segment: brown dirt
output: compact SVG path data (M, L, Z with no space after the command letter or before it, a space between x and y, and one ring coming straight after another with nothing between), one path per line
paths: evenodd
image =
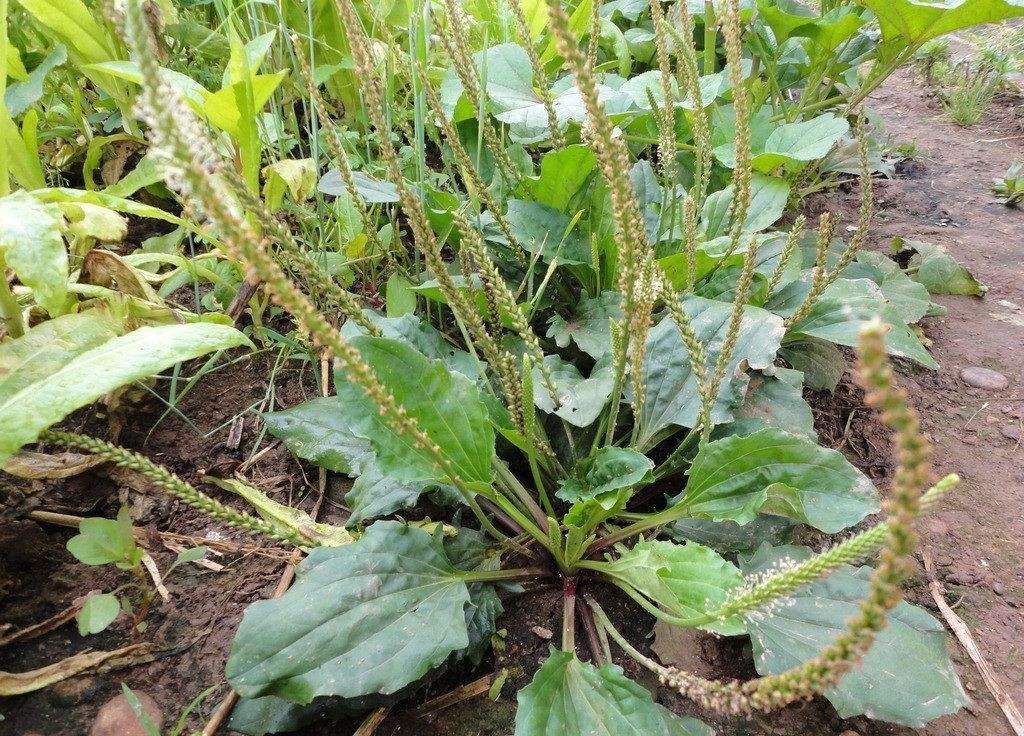
M879 211L872 246L882 251L894 235L942 243L991 288L985 298L936 297L949 308L949 316L928 320L925 329L941 368L936 374L904 366L904 381L934 443L937 472L957 472L964 480L961 488L922 524L923 547L933 558L955 604L1011 695L1024 704L1024 573L1019 562L1024 524L1024 469L1021 432L1024 421L1023 328L992 315L1024 317L1024 214L993 201L989 181L1024 156L1021 109L1004 99L977 129L961 129L946 121L913 74L905 70L885 85L871 101L898 142L916 142L920 154L895 180L878 182ZM101 705L118 691L120 681L154 696L170 723L185 704L208 686L222 685L201 710L204 717L222 696L223 663L243 607L273 591L282 561L248 553L218 558L227 568L218 574L191 567L168 580L173 600L153 613L147 636L172 648L151 664L70 680L46 690L1 703L0 736L19 736L33 730L49 736L84 734ZM90 473L68 482L17 487L0 522L0 622L22 627L51 616L88 590L111 587L116 574L75 563L63 548L69 531L18 519L20 513L41 504L66 513L112 515L126 483ZM225 474L256 449L257 435L250 416L239 452L225 449L226 421L264 397L272 361L261 355L207 376L178 408L189 421L172 414L149 433L164 407L150 398L126 411L122 441L194 481L199 471ZM377 732L381 735L507 736L513 729L515 690L527 682L549 646L536 627L558 632L561 616L558 591L541 591L506 604L506 648L461 681L505 667L511 674L497 703L478 697L431 718L411 717L400 706ZM813 396L821 440L842 450L884 487L891 467L887 438L847 382L835 397ZM762 736L837 736L849 731L862 736L905 736L915 732L858 719L841 721L823 700L750 721L718 721L721 732ZM22 671L91 648L114 648L128 640L127 624L119 621L109 632L85 640L71 624L34 641L0 650L0 670ZM951 642L950 649L974 702L966 711L941 719L920 732L926 736L1000 736L1009 730L964 651ZM277 447L250 470L248 475L278 499L311 508L317 478ZM140 525L202 536L212 531L241 543L252 543L179 505L133 490L129 495ZM694 636L690 664L708 674L747 676L745 644ZM291 405L316 392L309 370L291 363L275 377L280 404ZM968 364L996 369L1011 380L1005 392L985 392L965 386L958 374ZM635 642L644 642L654 621L610 596L609 612ZM856 192L841 192L819 201L854 220ZM678 712L701 716L692 704L661 688L657 699ZM911 585L909 599L933 610L922 572ZM353 724L307 730L306 735L352 733ZM106 424L92 411L76 421L102 433ZM459 683L448 678L431 686L427 696L436 696ZM627 673L656 690L651 678L626 661ZM152 546L163 569L173 556ZM339 520L339 511L328 503L325 520ZM332 480L333 498L341 498L342 482Z

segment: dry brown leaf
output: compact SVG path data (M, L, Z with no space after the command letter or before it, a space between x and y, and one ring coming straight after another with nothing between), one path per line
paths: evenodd
M141 643L110 651L100 651L86 652L72 656L53 664L37 669L21 673L0 672L0 696L5 697L19 695L35 691L77 675L100 668L104 671L137 664L151 660L153 647L152 643Z
M28 451L21 451L7 460L3 466L3 471L17 477L32 480L69 478L105 462L104 458L95 455L66 452L51 454Z

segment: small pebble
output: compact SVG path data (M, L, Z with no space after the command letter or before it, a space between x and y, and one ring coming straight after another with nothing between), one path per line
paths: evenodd
M974 573L970 571L958 571L953 573L947 578L949 583L956 585L969 586L976 584L978 581L978 576Z
M993 583L991 587L993 591L996 595L1002 596L1005 592L1005 587L1002 582L997 581Z
M535 635L542 639L547 640L551 640L553 637L553 633L551 630L541 626L534 626L531 630Z
M123 695L118 695L102 706L89 732L89 736L149 736L137 718L128 702ZM159 731L162 719L159 707L152 697L142 691L135 691L143 709L149 716Z
M1009 384L1008 379L1002 374L987 368L975 366L963 368L960 375L963 381L969 385L978 388L993 391L1001 390L1007 388Z
M1022 429L1020 425L1008 425L1000 427L1000 432L1008 439L1020 442L1022 436Z

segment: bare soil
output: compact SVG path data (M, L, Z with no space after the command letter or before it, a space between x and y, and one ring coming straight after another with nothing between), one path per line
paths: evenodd
M904 381L934 443L937 473L957 472L964 480L959 490L922 523L923 549L934 559L952 604L968 624L1004 686L1019 703L1024 703L1024 570L1020 563L1024 525L1024 348L1024 214L994 201L988 185L1014 161L1024 159L1024 117L1019 99L1001 99L978 128L962 129L949 122L912 71L902 71L873 96L872 103L899 142L915 142L918 153L893 180L877 182L878 214L871 246L884 251L895 235L943 244L991 288L983 299L936 296L950 314L926 321L925 331L941 370L934 373L903 365ZM188 566L167 582L173 599L153 612L146 636L165 649L154 661L131 668L74 678L45 690L0 702L0 736L79 736L86 733L100 706L117 692L122 681L153 696L170 723L190 700L209 686L219 686L189 724L198 729L223 695L223 668L232 636L245 605L272 593L284 564L279 548L250 549L259 543L217 525L126 477L99 471L61 482L39 482L6 490L0 523L0 622L20 629L57 613L86 592L115 585L115 574L76 563L63 547L72 532L23 518L34 507L82 515L112 515L124 498L133 505L136 521L149 529L150 549L163 569L173 558L155 537L157 530L204 537L211 532L248 549L214 559L226 567L219 573ZM250 413L239 450L227 449L228 420L265 397L271 365L262 355L209 375L151 432L164 407L150 397L121 410L122 441L193 481L202 472L226 476L267 443ZM412 714L413 703L399 705L375 733L382 735L506 736L512 732L515 690L527 682L550 645L543 630L560 630L560 592L540 590L506 603L506 646L475 673L458 672L430 686L420 701L506 667L510 675L498 702L477 697L428 717ZM650 686L665 706L715 722L722 733L752 736L905 736L916 732L859 719L841 720L823 699L749 721L712 719L626 661L627 673ZM822 440L843 451L884 488L892 468L887 436L847 381L834 396L810 395ZM0 671L25 671L91 648L115 648L128 642L127 622L117 622L107 633L84 640L70 624L32 641L0 649ZM936 721L920 733L930 736L1002 736L1010 731L964 650L951 641L950 650L973 702L965 711ZM275 446L246 471L250 479L281 500L310 510L316 496L317 475ZM723 641L697 634L684 649L688 666L710 675L752 676L742 640ZM311 370L291 364L276 375L277 404L290 406L317 392ZM610 614L635 641L649 643L652 619L608 594ZM1009 388L991 393L967 386L959 376L966 366L985 366L1009 377ZM812 203L855 220L857 192L839 191ZM934 611L923 569L910 586L909 599ZM75 425L105 433L106 419L92 410L75 418ZM354 733L356 721L304 730L304 736ZM322 520L340 522L344 513L330 502L324 506ZM347 481L331 478L328 496L340 500Z

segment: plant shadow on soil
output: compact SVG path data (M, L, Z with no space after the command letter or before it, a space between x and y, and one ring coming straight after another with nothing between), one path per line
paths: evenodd
M934 374L905 367L903 380L934 443L937 473L958 472L965 480L958 492L921 525L923 547L935 558L939 575L1011 694L1023 703L1024 575L1018 563L1024 531L1024 482L1020 431L1024 416L1021 345L1024 332L1024 216L993 201L988 182L1024 153L1019 100L1000 100L981 129L963 129L939 119L940 110L909 71L902 71L877 92L871 102L902 141L916 141L923 154L892 180L877 182L878 214L871 247L884 251L894 235L943 243L992 289L984 300L940 296L950 315L927 321L926 330L941 369ZM168 581L173 601L153 613L146 636L171 648L151 662L128 669L74 678L1 704L0 736L77 736L86 733L99 707L125 684L154 696L169 723L198 692L222 682L224 662L240 615L249 603L271 595L284 564L280 556L250 551L218 558L226 567L219 573L188 566ZM23 519L25 512L38 507L72 514L113 516L122 500L128 500L162 569L174 558L161 547L157 530L202 537L211 531L243 546L255 542L161 496L145 493L145 486L126 475L92 471L66 481L21 484L0 494L0 622L20 629L65 609L78 595L115 585L116 573L75 563L63 546L72 532ZM165 407L149 398L123 412L121 440L194 482L200 472L228 476L251 452L258 430L249 414L239 451L225 447L226 421L264 396L271 363L262 355L215 373L202 380L178 408L193 426L173 414L150 431ZM437 696L482 675L508 667L510 675L496 703L480 696L423 718L411 714L416 701L397 706L376 732L381 736L507 736L513 732L515 690L526 684L551 645L544 634L561 630L561 593L542 589L506 602L504 647L475 671L458 670L434 682L419 699ZM723 736L904 736L915 732L860 718L841 720L823 698L750 720L710 718L626 658L617 658L630 675L656 692L656 698L672 710L713 721ZM892 470L890 440L847 377L834 395L808 394L823 443L841 450L884 489ZM68 624L38 639L0 649L0 671L25 671L88 649L116 648L128 642L128 626L121 620L105 633L85 639ZM1002 717L967 657L951 642L951 651L974 702L966 711L939 720L921 732L930 736L993 736L1007 732ZM678 645L682 665L710 677L753 677L748 641L690 632ZM316 475L277 445L247 471L248 477L275 498L309 510L315 498ZM653 620L609 590L603 599L614 621L631 640L648 649ZM287 368L277 375L278 406L291 406L317 392L309 370ZM992 394L967 387L958 377L961 367L980 364L1008 374L1010 389ZM842 190L810 202L809 216L827 208L855 221L857 192ZM922 569L908 587L908 599L935 612ZM108 422L91 409L73 419L74 428L106 435ZM353 733L357 720L304 729L303 736ZM222 695L221 687L189 723L197 728ZM348 486L345 478L331 478L328 495L339 500ZM342 524L343 512L328 502L321 520ZM823 537L801 540L819 546Z

